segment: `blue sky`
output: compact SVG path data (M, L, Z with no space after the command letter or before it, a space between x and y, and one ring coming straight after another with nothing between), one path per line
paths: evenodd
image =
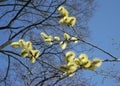
M89 22L89 30L91 31L90 33L90 37L91 35L90 39L88 39L89 41L97 45L105 50L106 50L111 53L115 56L119 58L120 56L120 0L96 0L98 5L98 6L96 10L96 11L93 16ZM102 86L117 86L119 85L114 83L117 83L113 80L109 80L111 79L107 80ZM96 51L94 54L95 55L97 55L102 58L110 58L109 56L104 54L101 52ZM120 70L120 67L118 66L117 65L117 70ZM102 78L96 78L97 82L98 81ZM99 84L95 86L101 86L100 83L100 82L97 83ZM109 66L110 66L108 62L108 65L105 66ZM103 67L101 68L106 68L104 67ZM104 66L106 65L102 65Z
M91 40L89 40L96 44L111 52L113 52L113 49L110 49L116 47L112 45L114 42L120 42L119 35L120 37L120 0L97 0L98 4L98 6L96 12L95 11L94 15L91 19L89 23L89 28L91 32L90 34L91 36ZM119 53L116 52L116 56L119 56Z

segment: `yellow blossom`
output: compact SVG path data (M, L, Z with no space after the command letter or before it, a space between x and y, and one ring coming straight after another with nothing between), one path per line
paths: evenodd
M35 63L36 59L35 57L30 57L30 61L31 63Z
M29 41L28 41L24 44L26 44L26 48L30 50L33 48L32 45L33 44Z
M44 39L45 43L49 44L53 44L52 43L53 40L49 38L50 39Z
M72 62L73 62L73 61L75 57L75 53L71 51L70 51L66 53L65 56L65 60L67 63Z
M75 42L73 43L78 43L78 39L75 37L71 37L71 41Z
M68 68L67 75L69 75L69 77L73 76L78 67L74 62L71 62L67 64Z
M60 44L59 44L61 49L64 50L67 46L67 42L62 42L64 41L60 42Z
M70 35L66 33L64 33L64 40L69 40L70 39Z
M56 36L54 37L54 41L60 41L60 37Z
M27 47L24 45L26 44L24 40L22 39L20 39L19 42L21 48Z
M38 50L31 50L30 53L34 58L38 58L40 55L40 51Z
M89 68L91 65L92 63L89 59L86 64L83 65L84 68Z
M64 25L66 25L66 22L64 18L62 18L59 20L59 24Z
M96 67L100 67L102 64L102 60L98 58L94 58L92 62L92 65L93 63Z
M41 35L42 38L44 42L48 44L52 44L53 38L51 35L48 35L42 32Z
M83 54L80 54L78 58L79 58L79 61L81 65L83 65L87 63L88 61L88 56L86 54L82 53Z
M41 35L42 39L47 39L48 37L48 35L42 32L40 35Z
M93 72L98 66L99 68L102 64L102 60L98 58L97 58L93 59L93 60L90 67L88 69L92 70Z
M67 74L70 78L71 77L75 74L76 69L77 71L78 66L73 62L70 62L72 63L68 63L67 65L62 65L60 66L60 70L64 72L64 76L65 75Z
M74 61L80 68L80 63L78 58L76 58L75 57Z
M71 17L65 16L64 19L65 24L68 25L69 25L71 19L69 18Z
M29 51L25 49L22 49L21 52L21 56L23 57L27 57L29 53Z
M67 9L64 8L64 6L61 6L58 8L58 12L64 17L64 16L68 16L69 15L69 11L68 13Z
M69 26L73 27L76 23L76 18L73 16L69 17L70 19Z
M20 47L20 46L19 42L12 42L11 45L11 47L16 48Z

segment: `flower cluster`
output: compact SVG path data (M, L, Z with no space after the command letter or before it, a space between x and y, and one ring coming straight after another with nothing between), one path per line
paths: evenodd
M102 62L102 60L98 58L93 59L92 61L87 58L89 57L85 54L81 54L77 57L79 58L75 58L75 53L71 51L70 51L66 53L65 56L65 60L67 64L66 65L62 65L60 66L60 70L64 72L64 74L66 74L70 77L74 75L76 70L79 68L89 69L90 70L94 71L96 68L101 66Z
M52 44L54 41L59 42L60 48L64 50L67 46L68 43L71 42L78 43L78 39L75 37L70 37L70 35L66 33L64 33L63 38L64 36L64 40L62 40L61 42L60 37L56 36L54 37L50 35L48 35L42 32L41 34L40 34L42 39L43 39L45 43L50 44Z
M70 77L74 75L75 73L74 72L78 69L78 65L76 64L74 60L75 58L75 53L71 51L70 51L66 53L65 56L65 61L68 63L66 65L62 65L60 66L60 70L64 72L64 74L66 74Z
M25 58L28 57L29 57L31 62L34 63L36 60L40 55L40 51L38 50L34 50L31 42L29 41L26 42L22 39L20 39L20 40L16 42L12 42L11 45L11 47L15 48L19 48L20 46L21 50L21 51L20 55Z
M75 37L70 37L70 35L66 33L64 33L63 37L64 35L64 40L60 42L60 45L61 49L65 50L64 49L68 46L66 45L70 42L78 43L78 39Z
M60 40L61 39L57 36L54 37L50 35L48 35L42 32L40 35L44 42L48 44L52 44L54 42L52 41L56 41L59 42Z
M95 58L91 61L86 54L83 53L79 55L77 59L76 57L74 60L77 65L81 68L89 69L90 70L94 71L96 68L101 66L102 62L102 60L98 58Z
M73 16L69 16L69 14L68 10L63 7L65 6L60 6L58 9L59 14L62 16L59 22L61 25L67 25L73 27L76 23L76 18Z

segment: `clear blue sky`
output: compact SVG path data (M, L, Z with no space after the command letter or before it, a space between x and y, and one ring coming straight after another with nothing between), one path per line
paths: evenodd
M98 4L98 6L96 12L95 12L93 17L91 19L89 23L89 30L91 31L90 36L91 34L91 39L90 37L89 41L95 44L108 51L114 55L118 57L120 57L120 0L96 0ZM103 86L118 86L117 82L116 82L113 80L107 80L105 84L101 85ZM102 58L110 58L110 57L104 54L99 52L98 54L97 50L95 54L94 52L94 55L97 55ZM101 86L100 82L99 84L98 82L99 85L95 85L97 86ZM120 68L120 66L118 66L118 71ZM100 78L95 79L99 81ZM104 64L103 66L105 66ZM108 64L107 66L109 66Z
M89 40L100 46L101 47L102 47L111 52L113 52L113 49L110 49L117 46L112 46L112 43L117 42L119 42L120 44L120 37L119 39L120 33L120 0L97 0L99 6L97 8L96 12L95 12L93 17L91 19L89 23L89 28L91 32L91 40ZM116 54L115 52L116 56L120 56L120 54L116 52Z

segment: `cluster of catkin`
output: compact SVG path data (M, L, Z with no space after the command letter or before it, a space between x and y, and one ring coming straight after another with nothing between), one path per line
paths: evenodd
M61 16L61 18L59 22L61 25L67 25L71 27L73 27L76 23L76 18L73 16L69 16L69 14L68 10L63 7L65 6L60 6L58 9L58 11Z
M102 60L98 58L94 58L91 62L90 58L89 60L87 55L83 53L78 56L78 58L74 58L76 57L74 52L70 51L66 53L65 56L65 60L67 64L63 65L60 66L61 71L65 72L63 73L69 76L70 77L74 75L76 70L79 68L89 69L90 70L94 71L96 68L101 66L102 62Z
M66 33L63 34L63 38L64 38L61 42L61 40L59 36L54 36L54 37L50 35L48 35L42 32L40 35L44 42L48 44L53 44L53 42L58 42L60 46L60 48L64 50L67 46L69 42L70 43L71 42L78 43L78 39L75 37L70 37L70 35Z
M31 42L29 41L26 42L22 39L20 39L20 40L16 42L12 42L11 45L11 47L16 48L21 48L21 50L20 55L25 58L28 57L33 64L40 55L40 51L38 50L34 50Z

